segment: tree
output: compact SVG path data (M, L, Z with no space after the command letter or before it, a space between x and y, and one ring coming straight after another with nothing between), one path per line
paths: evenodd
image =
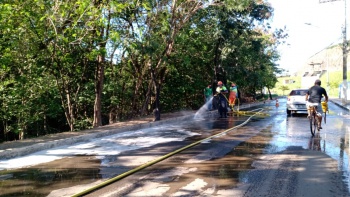
M285 95L285 91L290 89L288 88L290 87L283 85L278 88L283 91L283 95Z
M237 82L243 94L253 95L264 87L273 87L275 82L275 73L279 72L277 65L273 63L278 57L275 47L283 36L283 31L270 33L266 23L272 11L268 4L251 0L237 1L233 0L219 1L192 1L182 0L160 1L156 0L143 2L131 0L123 1L106 0L42 1L31 1L5 0L0 6L0 83L1 125L2 133L17 133L19 138L42 134L36 130L43 130L44 132L68 130L72 131L94 127L156 112L155 120L160 120L160 111L168 111L186 108L196 109L202 105L202 88L211 83L215 85L217 80Z

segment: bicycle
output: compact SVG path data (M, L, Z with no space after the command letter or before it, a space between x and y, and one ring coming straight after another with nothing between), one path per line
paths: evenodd
M310 111L310 115L309 119L310 123L310 129L312 136L315 136L316 128L319 131L320 130L319 125L319 121L317 115L317 106L313 105L312 105L310 107L309 105Z
M310 129L312 136L315 136L316 128L319 132L321 128L319 126L319 120L317 116L319 116L322 114L318 115L317 109L318 105L317 104L315 105L309 105L310 114L309 118L310 122ZM324 122L326 125L326 114L328 110L328 106L327 102L323 101L321 103L322 110L324 114Z

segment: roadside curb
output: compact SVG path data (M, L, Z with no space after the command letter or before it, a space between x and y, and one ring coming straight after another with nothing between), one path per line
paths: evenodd
M350 109L346 107L341 104L330 99L331 100L328 100L339 107L341 107L343 109L350 111Z
M92 139L99 138L119 133L123 132L136 130L158 126L171 123L173 124L179 121L187 121L191 120L195 115L189 115L162 120L158 121L143 123L117 128L107 128L112 126L106 125L105 129L104 127L96 129L92 129L87 132L78 133L77 136L73 136L71 137L53 140L44 142L40 142L40 140L33 140L38 143L18 148L11 148L3 150L0 150L0 156L1 160L9 159L13 158L27 155L36 152L57 147L61 146L70 145L77 143L86 142ZM93 132L100 129L104 131Z

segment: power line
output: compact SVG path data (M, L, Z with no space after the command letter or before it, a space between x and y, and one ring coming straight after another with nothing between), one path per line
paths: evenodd
M338 38L338 39L327 46L322 49L316 53L309 57L309 59L315 56L321 52L329 48L329 47L334 46L336 42L340 40L342 38ZM340 43L336 44L338 45L342 44Z
M340 1L338 0L319 0L319 3L325 3L329 2Z

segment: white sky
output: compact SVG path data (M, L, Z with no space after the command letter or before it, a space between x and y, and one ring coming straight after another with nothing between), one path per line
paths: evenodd
M342 28L345 22L345 5L344 0L324 3L319 3L319 0L267 0L274 8L274 15L271 24L273 28L283 28L285 25L289 36L287 39L287 44L279 47L281 56L279 63L281 68L288 70L292 73L300 69L303 65L307 63L307 59L333 43L338 43L342 42ZM347 15L349 15L350 9L349 1L347 1ZM347 25L347 39L349 39L349 34L350 30L349 25ZM350 19L347 19L347 24L349 24ZM309 23L312 25L307 25L304 23Z

